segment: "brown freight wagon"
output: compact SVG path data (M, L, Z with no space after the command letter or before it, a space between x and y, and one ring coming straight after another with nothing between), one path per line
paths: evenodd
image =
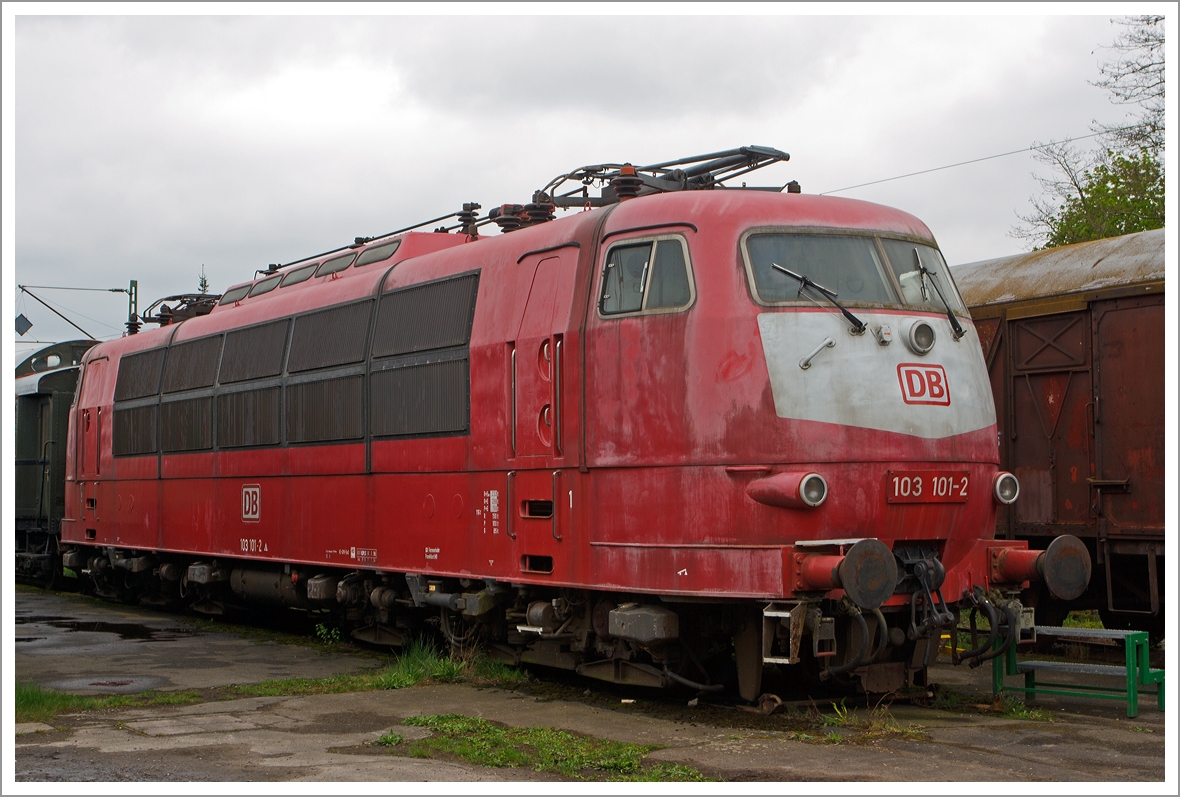
M1165 475L1164 426L1165 390L1164 229L956 266L952 272L974 320L988 366L998 422L1001 468L1015 473L1021 483L1019 500L998 512L997 538L1024 539L1039 549L1060 534L1073 534L1087 543L1096 569L1086 594L1069 605L1056 601L1035 585L1027 601L1036 607L1039 624L1059 625L1069 610L1097 608L1106 627L1147 630L1160 637L1164 627Z

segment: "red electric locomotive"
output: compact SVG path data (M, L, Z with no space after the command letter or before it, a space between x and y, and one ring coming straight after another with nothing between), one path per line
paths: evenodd
M1019 541L993 539L997 505L1017 499L1016 479L998 471L996 414L976 333L929 229L909 214L872 204L787 191L726 188L723 181L789 156L774 149L746 148L639 168L611 163L564 174L522 206L500 206L482 221L468 204L453 228L392 234L281 267L227 291L210 313L164 314L162 327L97 346L87 354L70 432L64 564L86 572L101 595L187 602L203 612L246 601L334 610L360 640L397 645L435 621L454 646L479 642L510 661L544 663L615 682L718 690L735 660L740 695L756 699L765 663L801 664L814 675L852 679L871 692L920 681L962 606L990 616L990 637L960 657L977 663L1019 636L1019 588L1037 580L1067 600L1086 588L1091 560L1079 540L1061 536L1042 553ZM495 221L503 235L479 236L479 226ZM555 206L583 210L554 221Z

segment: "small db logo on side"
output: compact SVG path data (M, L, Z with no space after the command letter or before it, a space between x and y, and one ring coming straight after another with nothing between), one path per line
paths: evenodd
M951 402L946 374L942 366L921 364L899 364L897 370L904 403L911 404L948 406Z
M242 521L258 522L260 518L260 485L243 485L242 492Z

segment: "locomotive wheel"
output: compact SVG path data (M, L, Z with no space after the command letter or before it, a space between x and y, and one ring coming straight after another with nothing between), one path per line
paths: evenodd
M745 625L734 637L735 655L737 670L739 695L745 700L753 702L760 694L763 668L762 655L761 623L750 617Z

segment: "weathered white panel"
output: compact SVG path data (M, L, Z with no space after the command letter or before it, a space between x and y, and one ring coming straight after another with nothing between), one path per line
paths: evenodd
M920 315L934 327L937 342L926 356L915 355L901 339L900 328L907 315L868 312L860 309L853 311L870 329L858 337L849 333L850 325L838 312L792 311L759 314L758 321L778 417L825 422L936 439L978 430L995 424L994 404L977 334L969 322L963 324L967 333L956 343L947 317ZM945 372L950 404L906 404L897 368L902 364L939 365ZM830 336L836 344L817 353L806 371L800 367L800 361L821 345ZM873 331L887 324L894 335L888 346L880 345Z

